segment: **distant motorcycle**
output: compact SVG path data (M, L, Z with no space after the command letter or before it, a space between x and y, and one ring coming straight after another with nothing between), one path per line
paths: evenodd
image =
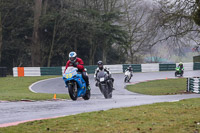
M126 72L125 70L124 82L126 83L130 82L131 78L131 72L127 70Z
M113 84L107 73L108 72L103 71L99 71L101 72L98 72L97 76L97 80L96 78L98 84L98 88L99 87L101 92L104 96L106 99L111 98L112 98L112 94L113 88L112 88ZM112 86L110 86L111 84Z
M78 97L82 97L85 101L86 100L90 99L90 90L86 89L86 83L82 76L82 75L79 71L78 73L78 69L74 67L68 67L64 74L63 75L63 79L66 85L66 87L68 87L69 94L71 99L73 100L77 100Z
M179 76L182 77L184 72L184 68L181 69L180 67L176 67L175 76L175 77Z

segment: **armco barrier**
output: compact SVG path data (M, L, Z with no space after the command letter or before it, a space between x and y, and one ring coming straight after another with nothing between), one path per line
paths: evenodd
M141 68L141 64L123 64L123 72L125 72L125 71L128 67L129 66L131 65L133 69L133 72L141 72L142 71Z
M200 70L200 62L198 63L194 63L193 70Z
M24 76L41 76L40 67L24 67Z
M40 69L40 67L14 67L13 70L13 76L16 77L31 76L41 76Z
M178 64L161 64L154 63L150 64L126 64L120 65L122 64L114 65L105 65L105 67L108 67L112 73L123 73L128 66L131 65L133 69L133 72L144 72L169 71L175 71L175 69ZM51 75L61 75L64 73L65 67L66 66L61 66L63 67L14 67L13 70L13 75L14 77L19 76L32 76ZM185 71L196 70L200 70L200 63L183 63L185 70ZM94 70L98 67L95 65L91 66L85 66L85 69L86 67L89 74L92 74L96 71Z
M184 71L189 71L193 70L193 63L183 63L184 69ZM178 64L180 63L176 63L176 66L180 65Z
M5 67L0 67L0 77L6 77L7 75L7 68Z
M14 67L13 70L13 75L14 77L18 77L18 71L17 67Z
M200 78L198 77L194 77L196 78L187 78L187 91L189 92L200 93Z
M143 72L154 72L159 71L159 64L157 63L153 63L155 64L141 64L142 69L141 67L142 71Z
M159 64L159 71L175 71L176 65L177 64Z
M113 73L123 73L122 65L105 65L105 67L109 68L110 72Z
M62 75L62 67L42 67L40 68L41 74L42 75Z
M83 66L87 69L87 73L90 74L95 73L95 69L97 68L97 65L92 65L90 66Z

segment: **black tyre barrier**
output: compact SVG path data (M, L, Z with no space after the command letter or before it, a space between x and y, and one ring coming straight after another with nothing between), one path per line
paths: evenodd
M6 77L7 73L7 68L5 67L0 67L0 77Z

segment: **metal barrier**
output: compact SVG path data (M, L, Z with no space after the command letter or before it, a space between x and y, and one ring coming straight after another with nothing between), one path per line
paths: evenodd
M159 71L175 71L176 65L177 64L159 64Z
M142 72L141 65L141 64L123 64L123 72L125 72L125 70L129 67L127 66L131 65L132 69L133 67L133 72Z
M7 68L5 67L0 67L0 77L6 77L7 73Z
M157 63L154 63L150 64L141 64L142 70L142 72L155 72L159 71L159 64Z
M109 65L105 65L105 67L108 67L112 73L123 73L128 66L131 65L133 69L133 72L147 72L166 71L175 71L176 65L178 65L178 63L176 64L161 64L154 63L150 64L123 64ZM65 67L66 66L61 66L63 67L14 67L13 70L13 75L14 77L19 76L17 77L28 76L33 76L52 75L61 75L64 73ZM200 70L200 63L183 63L186 72L194 69L195 70ZM87 71L90 75L94 73L96 68L97 68L97 65L92 65L90 66L85 66L86 69L87 67Z
M40 71L42 76L45 75L62 75L62 67L40 67Z
M196 77L192 78L187 78L187 92L191 92L198 93L200 94L200 78L199 77Z
M200 63L194 63L193 70L200 70Z

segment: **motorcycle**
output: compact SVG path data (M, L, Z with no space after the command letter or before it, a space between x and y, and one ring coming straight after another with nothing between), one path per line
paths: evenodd
M126 72L125 70L125 75L124 82L126 83L130 82L131 78L131 72L127 70Z
M66 85L66 87L68 87L69 94L71 99L73 100L77 100L78 97L82 97L85 101L86 100L90 99L90 89L89 91L86 87L86 83L82 76L82 75L79 71L78 73L78 69L74 67L68 67L64 74L63 75L63 79Z
M109 77L107 73L108 72L103 71L99 71L101 72L98 72L97 76L97 80L96 78L98 84L98 88L99 87L101 92L104 96L106 99L111 98L112 98L113 84L113 83Z
M184 68L181 69L180 67L176 67L175 71L176 69L175 73L175 77L180 76L182 77L184 72Z

